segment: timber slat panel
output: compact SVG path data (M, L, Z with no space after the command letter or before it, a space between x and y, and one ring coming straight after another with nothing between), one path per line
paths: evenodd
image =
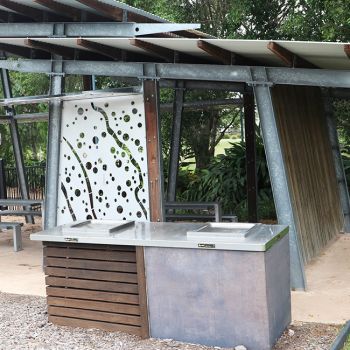
M97 328L108 331L122 331L138 335L144 338L149 336L149 328L147 316L147 300L144 271L143 252L142 248L136 250L136 247L105 246L86 244L82 245L78 244L50 243L44 246L44 260L47 289L47 298L49 319L52 323L68 326L91 328Z
M117 314L118 313L105 312L88 310L69 308L52 306L48 306L48 314L55 316L60 316L76 318L87 319L91 320L108 322L121 324L128 325L141 326L140 316L129 315Z
M54 316L49 315L49 322L60 325L67 326L86 328L95 328L103 330L112 332L119 331L134 334L141 337L141 327L128 325L124 325L112 323L97 321L88 320L73 318Z
M89 260L77 259L55 258L45 257L44 260L44 265L52 267L66 267L83 269L90 270L116 271L121 272L127 272L136 273L137 271L135 263L118 262L102 261Z
M51 287L47 287L47 296L55 296L72 298L76 298L92 300L96 300L112 302L121 303L132 304L139 305L139 299L138 295L127 294L106 292L85 290L81 289L74 289Z
M118 254L114 251L102 251L104 252L94 250L86 249L73 249L69 248L49 247L44 247L44 256L49 257L65 257L81 259L92 260L114 261L125 262L131 262L136 263L135 252L118 252Z
M116 303L96 301L87 300L73 299L56 297L52 297L48 296L47 301L48 305L55 306L67 307L79 309L84 309L91 310L112 312L140 316L140 309L138 305L120 304Z
M148 316L148 311L147 313L148 307L147 301L146 280L145 268L144 255L144 247L136 247L137 268L138 284L139 296L139 300L141 316L141 321L143 325L149 325ZM142 327L141 332L143 338L149 338L149 327Z
M101 291L106 291L123 293L138 294L138 286L135 284L131 284L112 282L93 281L89 280L60 278L61 277L52 277L48 276L50 277L46 277L46 284L50 286L63 287L68 287L73 288L94 290Z
M326 121L320 88L296 86L273 86L272 93L274 106L286 167L294 214L303 257L305 262L309 261L319 253L340 231L343 225L343 218L331 147L328 134Z
M86 270L66 268L52 267L45 267L44 271L46 275L61 277L81 278L82 279L91 280L112 281L116 282L137 283L137 275L130 273L113 272L107 271L102 271Z

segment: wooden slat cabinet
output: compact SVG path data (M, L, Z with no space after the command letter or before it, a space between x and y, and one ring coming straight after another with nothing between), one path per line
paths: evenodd
M44 242L44 262L46 278L49 321L55 324L78 327L91 328L96 328L108 331L122 331L137 335L145 338L149 337L148 315L144 265L144 253L142 247L126 246L114 246L91 244L79 244L48 242Z

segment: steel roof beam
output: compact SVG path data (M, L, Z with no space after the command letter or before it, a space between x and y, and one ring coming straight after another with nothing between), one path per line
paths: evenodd
M52 13L34 8L30 6L25 5L9 0L0 0L0 5L18 13L26 17L29 17L37 21L46 21L44 20L60 21L65 18L66 20L67 18L66 16L62 17L56 15Z
M86 22L68 23L52 23L0 23L0 37L16 37L20 38L27 37L131 37L148 35L174 31L198 28L198 24L157 23L153 24L141 23L118 23L108 22L96 23ZM54 35L54 30L57 25L61 25L64 26L63 35Z
M293 68L291 67L298 68L319 68L319 67L304 59L278 44L278 43L271 41L267 46L268 49L273 53L288 67Z
M97 75L121 77L127 77L143 79L192 80L215 82L237 82L246 83L250 85L278 84L333 87L350 88L350 70L339 70L288 68L236 66L231 66L203 64L184 64L180 63L176 64L162 63L135 63L102 61L64 61L64 74L90 75L93 73ZM0 60L0 68L4 68L17 71L37 73L50 73L52 60ZM268 78L268 82L265 77L264 72L266 72Z

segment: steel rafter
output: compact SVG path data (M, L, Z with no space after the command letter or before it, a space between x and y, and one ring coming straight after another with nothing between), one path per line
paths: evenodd
M200 24L156 23L127 23L105 22L92 23L90 22L63 23L57 22L52 22L48 23L0 23L0 37L8 37L29 38L38 37L133 37L170 32L187 30L199 28ZM55 34L55 26L63 26L63 30L61 34Z

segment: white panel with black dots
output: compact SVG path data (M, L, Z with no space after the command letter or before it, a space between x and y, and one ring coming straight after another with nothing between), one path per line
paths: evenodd
M62 114L61 135L57 224L62 225L76 220L97 219L124 220L149 221L149 201L144 103L142 94L129 94L111 97L64 101Z

